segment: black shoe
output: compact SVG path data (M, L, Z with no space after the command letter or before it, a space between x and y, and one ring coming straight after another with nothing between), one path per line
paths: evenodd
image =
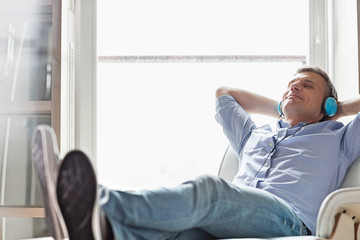
M71 240L86 240L101 239L100 231L94 229L99 229L99 208L97 202L97 182L95 173L89 158L83 152L75 150L70 152L64 157L59 170L56 189L58 202Z
M56 136L52 128L46 125L40 125L35 128L32 139L32 154L34 169L36 174L42 191L48 229L55 240L67 239L68 235L64 220L62 217L60 209L57 203L56 190L56 182L58 167L60 162Z

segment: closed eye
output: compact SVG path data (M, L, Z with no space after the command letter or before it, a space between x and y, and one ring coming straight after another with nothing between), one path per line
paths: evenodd
M304 88L313 89L314 88L313 85L309 84L305 84L307 83L303 84Z

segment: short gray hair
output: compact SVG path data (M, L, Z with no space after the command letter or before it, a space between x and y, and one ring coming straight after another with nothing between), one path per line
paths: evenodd
M316 73L322 77L325 81L328 88L328 95L325 97L332 97L336 100L338 100L338 96L335 87L330 79L330 78L327 73L317 66L313 66L309 65L307 66L303 66L297 69L296 74L306 72L311 72Z

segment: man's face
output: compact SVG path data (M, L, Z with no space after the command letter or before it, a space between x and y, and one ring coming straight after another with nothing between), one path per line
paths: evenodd
M295 75L293 79L289 83L287 89L284 94L282 100L282 110L284 113L285 117L290 119L294 117L298 119L309 123L318 121L325 115L321 111L321 105L323 100L326 95L326 84L324 79L319 74L311 72L304 72Z

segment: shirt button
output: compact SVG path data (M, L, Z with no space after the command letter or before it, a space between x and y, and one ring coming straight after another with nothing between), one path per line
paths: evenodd
M267 144L271 147L274 145L271 143Z
M269 165L267 161L264 165L266 167L270 166Z

